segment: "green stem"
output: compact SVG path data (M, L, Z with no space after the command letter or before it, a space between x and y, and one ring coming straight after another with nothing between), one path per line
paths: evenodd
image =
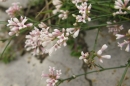
M60 79L58 85L62 83L63 82L68 80L69 81L78 77L82 76L86 74L89 74L97 72L101 72L107 70L117 69L127 67L127 70L130 65L123 65L125 66L120 66L107 68L101 68L101 69L89 72L77 75L74 75L68 78L64 79Z
M2 57L9 44L11 43L11 39L10 39L3 51L0 57L1 60L2 58Z
M119 86L121 86L126 74L128 69L130 65L129 62L126 67L122 76L118 85Z
M98 30L95 41L93 49L94 52L97 44L97 41L100 30L99 28Z
M82 30L87 30L98 29L96 28L107 26L109 24L100 24L102 25L97 25L89 27L86 28L85 26L85 28L83 27L82 26ZM130 20L125 20L127 21L123 21L111 24L112 25L118 24L130 21Z

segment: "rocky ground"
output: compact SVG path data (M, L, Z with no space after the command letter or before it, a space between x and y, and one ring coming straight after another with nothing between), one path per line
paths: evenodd
M82 61L74 57L70 56L70 50L68 47L64 47L60 49L53 53L53 55L48 57L41 63L34 57L29 54L25 54L23 57L19 57L15 60L10 63L6 64L0 62L0 86L46 86L46 83L44 77L41 81L41 74L43 70L46 73L48 73L48 67L51 66L55 66L57 70L58 69L61 69L62 71L62 78L66 78L71 76L73 75L85 73L81 67L82 65ZM117 45L116 41L111 40L111 38L110 36L106 36L106 31L103 31L99 36L97 45L96 50L100 49L103 44L107 44L109 46L105 53L112 55L112 58L109 60L105 60L104 58L104 63L101 64L97 59L96 63L101 65L105 68L106 67L112 67L126 64L130 54L122 50L122 52L117 46ZM118 83L124 71L124 68L120 69L117 69L100 72L95 73L91 74L88 75L88 78L92 80L93 85L91 86L117 86ZM90 86L87 80L85 80L84 76L83 76L69 82L65 82L59 86ZM96 34L97 30L92 30L94 31L89 31L85 32L88 34L85 37L85 41L86 41L89 47L89 50L91 50L94 44ZM122 85L123 86L130 86L130 68L127 72L125 79ZM3 3L1 2L0 1L0 6L9 7L13 1L19 1L17 0L8 0L8 1ZM6 21L8 17L5 12L1 11L0 12L0 21ZM3 48L5 44L1 42L0 43L0 50L3 50ZM24 0L24 3L21 3L26 7L28 0ZM18 0L20 1L18 2L23 2L23 0ZM1 29L3 29L2 26ZM93 70L88 70L91 71Z

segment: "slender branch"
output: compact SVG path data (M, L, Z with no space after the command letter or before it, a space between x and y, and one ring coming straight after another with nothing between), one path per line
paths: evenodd
M99 28L96 36L95 43L93 48L93 52L95 50L97 43L98 36L100 31L100 30Z
M130 65L129 62L126 67L122 76L118 85L119 86L121 86L124 79L127 71Z
M52 1L50 1L46 6L42 8L42 10L36 15L35 19L39 17L38 16L42 13L43 10L44 11L46 7L52 3Z
M3 51L0 57L1 60L2 58L2 57L9 44L11 43L11 39L10 39Z
M57 86L65 81L71 81L71 80L86 74L89 74L97 72L102 72L102 71L115 69L126 68L124 67L128 68L130 65L123 65L125 66L120 66L107 68L101 68L101 69L89 72L77 75L74 75L68 78L64 79L60 79L57 85L55 86Z

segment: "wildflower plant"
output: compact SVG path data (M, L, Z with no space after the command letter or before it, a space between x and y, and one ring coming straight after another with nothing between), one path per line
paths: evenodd
M99 62L104 63L103 59L110 59L107 61L110 61L112 57L111 55L104 55L104 51L105 52L107 48L109 48L107 44L101 44L102 46L97 52L96 49L96 45L97 47L99 33L104 29L108 28L108 33L111 32L113 36L117 39L124 39L123 43L117 42L117 46L121 48L121 51L123 46L127 46L126 47L125 51L130 52L130 29L126 32L126 29L123 24L126 22L130 22L129 16L130 11L130 7L129 0L75 0L54 0L50 1L38 0L35 3L37 2L39 4L32 4L30 5L31 7L27 9L22 7L22 6L19 2L13 3L11 7L9 7L6 11L10 18L8 21L4 22L8 29L8 38L2 39L0 40L3 41L9 41L7 45L1 54L0 58L3 59L6 53L7 47L12 46L14 46L10 44L12 40L13 41L19 40L21 37L20 43L22 43L22 47L23 53L26 49L26 51L30 51L33 56L38 56L46 54L50 55L57 50L62 47L66 47L68 45L72 47L73 56L74 55L79 56L79 60L83 60L83 64L89 66L87 67L91 69L97 67L99 68L99 72L102 71L119 68L126 68L118 85L119 86L123 83L124 77L130 65L130 61L129 59L127 64L123 66L107 68L104 68L96 63L96 58L98 58ZM49 67L49 73L47 74L42 73L42 78L47 77L48 79L46 80L47 84L46 86L53 86L58 85L67 80L69 81L83 75L95 72L97 72L97 71L88 72L83 74L73 75L71 77L64 79L59 78L61 74L61 70L55 70L55 67ZM89 30L95 30L93 29L97 29L97 34L95 38L95 42L92 50L88 50L87 44L84 42L84 38L82 34ZM92 27L90 23L95 23L93 22L98 22L98 24L93 26ZM38 6L40 6L38 10L33 7ZM2 3L7 0L1 0ZM34 8L36 12L32 11ZM75 43L76 40L80 40L79 41ZM45 6L46 7L42 8L41 7ZM121 33L124 31L125 33ZM79 47L74 47L77 46Z

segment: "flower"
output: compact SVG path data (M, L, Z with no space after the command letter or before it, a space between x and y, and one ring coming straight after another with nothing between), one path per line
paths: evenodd
M74 38L76 38L78 36L80 29L78 29L78 30L74 32L73 37Z
M76 4L76 6L79 10L79 13L81 13L81 15L77 15L73 14L71 15L76 18L76 22L81 22L86 23L86 19L89 21L91 21L91 17L90 19L89 15L92 5L90 3L89 6L86 2L82 2L80 5Z
M19 31L24 28L30 27L34 24L31 23L25 24L27 22L27 18L25 17L24 19L21 15L20 20L16 19L18 18L12 18L9 20L8 21L8 22L7 26L9 26L11 32L9 32L10 37L11 36L15 34L16 34L17 37L19 35Z
M130 41L123 40L125 41L121 43L118 42L118 48L119 46L122 51L122 47L127 44L127 46L125 50L127 52L129 52L130 50L130 44L129 46L130 42Z
M7 9L6 12L10 17L15 17L15 16L19 11L20 13L21 8L22 8L19 4L19 2L15 3L12 3L12 6Z
M89 53L88 52L84 53L82 50L81 55L79 58L79 59L84 61L86 63L89 61L86 59L89 55Z
M122 0L117 0L117 1L115 1L115 6L114 7L115 9L125 9L127 7L127 4L129 3L129 0L124 0L122 1ZM124 1L124 2L123 2Z
M111 55L102 55L102 52L108 48L106 47L108 47L105 43L99 51L98 49L97 56L98 57L100 62L103 63L103 62L102 58L109 59L111 58Z
M80 60L85 59L87 59L85 58L89 56L88 52L86 52L85 54L82 50L81 55L79 58Z
M72 28L68 28L66 29L67 33L68 34L72 34L74 39L75 38L78 36L80 29L78 28L79 29Z
M62 75L61 70L55 70L55 67L53 67L49 66L49 74L45 74L44 71L41 76L42 76L42 78L44 77L48 77L47 81L46 79L47 85L45 86L56 86L54 85L58 82L58 78L59 80L61 73Z
M122 9L125 9L130 10L130 6L127 7L127 6L129 2L129 0L122 0L124 1L120 0L116 0L115 3L114 9L115 7L115 9L119 9L120 10L112 14L114 15L114 16L118 14L126 14L128 12L124 11L123 13Z
M58 13L56 12L59 12L62 5L62 2L59 0L52 0L52 4L54 5L56 9L55 8L52 12L54 15Z
M125 37L125 35L117 34L115 35L117 40L118 39Z
M67 19L68 15L68 11L60 10L59 12L61 13L57 16L62 19L62 20Z
M123 40L125 41L121 43L118 42L118 48L119 46L122 51L122 47L125 45L127 45L126 49L124 50L127 52L129 52L130 50L130 28L127 33L125 34L127 35L117 34L116 35L116 39L121 39L119 38L127 37L127 40Z
M114 35L118 33L119 32L124 29L123 26L124 25L112 25L112 22L109 22L108 20L107 25L107 27L110 33L111 31L113 34ZM115 23L117 22L115 21L113 21L113 23Z
M35 27L35 29L30 32L29 35L26 35L26 39L27 39L25 42L25 47L27 51L28 51L32 50L32 54L35 55L39 55L39 54L44 52L45 50L43 46L42 47L43 42L41 38L40 37L42 32L40 31L38 31L40 30ZM45 47L45 42L44 45ZM41 53L41 51L42 51L42 52Z

